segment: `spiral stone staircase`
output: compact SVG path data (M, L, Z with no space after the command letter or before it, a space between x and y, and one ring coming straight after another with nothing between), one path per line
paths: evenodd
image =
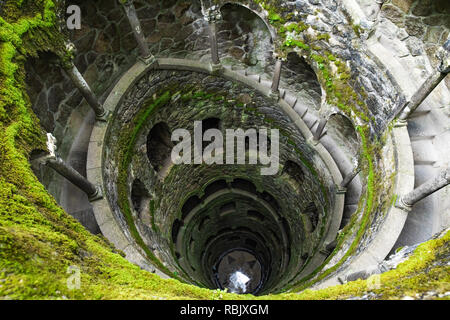
M300 284L310 281L313 288L319 289L379 273L382 262L398 248L423 242L450 225L449 189L443 187L449 183L448 160L450 156L449 134L450 94L445 76L448 72L448 45L441 50L439 70L423 55L409 54L405 38L383 12L384 5L374 1L342 0L339 12L333 12L334 1L324 1L324 8L316 1L287 1L286 6L301 13L321 9L307 16L306 21L316 25L308 30L332 29L318 19L324 16L332 22L345 16L361 28L359 40L353 40L349 66L355 64L360 73L355 82L363 84L374 107L368 109L375 119L370 136L385 139L375 166L385 174L380 178L384 188L375 201L374 210L363 236L359 237L358 226L363 224L370 177L363 165L364 138L358 130L363 124L357 116L352 117L327 101L328 90L318 79L322 65L304 56L300 67L311 83L305 91L298 91L298 82L288 73L289 57L276 52L280 44L280 33L272 24L276 20L264 7L253 2L201 1L202 27L208 35L207 55L199 59L153 56L142 23L145 10L127 0L123 6L139 48L139 57L100 98L96 96L74 64L65 67L65 72L93 109L77 120L75 133L66 149L65 161L53 162L46 156L37 160L40 164L54 169L65 177L58 197L60 205L94 233L100 232L133 263L164 278L175 277L192 284L210 288L223 287L223 270L232 270L234 261L252 262L249 274L261 280L250 286L255 294L294 290ZM289 155L281 160L282 168L288 168L288 161L296 163L295 174L280 170L280 182L275 178L266 185L250 170L244 174L238 169L177 169L168 161L154 165L149 140L158 122L147 117L131 139L129 151L122 151L121 140L146 108L153 103L155 110L147 113L174 128L168 119L177 125L213 117L234 127L251 124L262 127L251 112L257 109L267 126L286 130L289 134L281 143L281 149ZM235 6L261 20L271 38L271 64L262 68L234 62L223 56L224 44L220 42L220 23L225 6ZM208 82L215 88L225 88L234 99L228 111L209 101ZM185 83L192 83L205 92L194 98L204 103L196 115L184 91ZM169 111L157 105L164 96L164 87L174 87L163 104ZM340 39L333 35L328 42L341 48ZM294 189L296 173L302 177L299 189ZM127 153L131 154L125 168L120 167ZM414 107L403 122L401 116L407 109ZM239 250L245 251L246 258L233 256ZM123 196L130 207L128 216L123 203ZM238 119L231 117L237 112L247 115ZM440 75L433 87L425 85ZM301 56L305 52L296 48L295 53ZM229 198L236 206L227 207ZM415 202L403 203L414 196Z

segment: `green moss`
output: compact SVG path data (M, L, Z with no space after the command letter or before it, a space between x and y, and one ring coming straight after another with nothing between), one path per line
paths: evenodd
M353 215L350 223L337 238L337 244L334 250L320 266L309 275L298 282L287 287L291 291L300 291L306 289L314 283L319 281L338 269L356 250L373 216L374 209L373 202L375 197L379 192L376 182L383 183L381 177L378 177L375 171L373 155L375 153L370 144L368 134L367 128L357 127L361 137L362 150L360 151L362 155L363 170L366 174L367 178L366 194L361 199L358 205L358 210ZM342 258L332 267L322 272L323 267L327 264L340 249L346 238L356 225L358 223L358 228L355 237L350 246ZM361 210L363 210L361 221L357 221L356 218ZM363 209L363 202L365 204Z
M296 47L309 51L310 49L310 47L301 41L299 40L295 40L292 38L288 37L284 43L284 46L287 47Z
M119 167L118 186L118 193L119 197L118 204L127 223L129 230L136 242L144 251L152 262L162 271L171 276L176 278L155 256L149 249L144 242L139 233L134 222L130 206L128 195L128 186L127 182L128 178L128 170L131 162L136 140L143 126L148 120L158 109L166 104L170 100L171 96L170 92L166 90L160 97L153 101L148 102L147 106L135 117L133 122L129 125L128 129L124 129L124 134L121 135L119 141L120 149L120 153L119 157L120 161Z
M447 232L442 238L431 240L418 246L411 257L401 264L395 269L379 275L379 283L375 286L374 276L366 280L359 280L317 291L310 290L306 290L299 295L298 299L344 299L355 296L362 296L370 292L378 296L377 299L398 299L406 295L413 296L418 293L423 293L429 290L437 291L439 293L446 293L450 288L450 266L441 266L434 264L437 257L446 256L450 253L450 232Z
M329 41L330 37L331 36L327 33L323 33L325 34L319 34L316 38L316 40L324 40Z
M352 28L355 33L358 36L356 37L360 37L361 35L361 31L363 30L359 24L352 24Z
M294 31L298 33L299 34L304 31L308 29L310 27L303 22L298 22L296 23L290 23L290 24L286 26L286 30L290 32L292 32Z
M268 18L271 23L278 21L282 20L281 19L281 16L276 13L272 12L270 12Z
M24 86L24 63L27 57L35 57L41 51L53 52L61 57L66 54L62 37L55 23L55 4L48 0L27 1L11 1L5 1L0 22L0 280L0 298L27 299L254 299L254 296L229 294L222 291L204 289L180 283L176 280L164 280L128 262L106 239L91 235L75 220L62 210L35 177L28 162L29 153L35 149L45 149L45 135L40 128L38 120L32 111ZM369 290L367 281L357 281L341 286L315 291L308 290L298 294L281 294L258 297L262 299L340 299L355 295L361 295L369 291L376 293L381 298L391 299L431 290L442 292L450 291L449 266L434 264L436 259L449 253L450 232L442 238L429 241L419 246L411 257L396 269L381 275L381 288ZM360 127L360 135L365 137L364 157L367 161L365 170L374 170L374 150L370 147L367 127ZM67 285L69 265L80 267L81 289L70 290ZM373 171L367 193L372 193L372 199L364 205L365 209L376 206L375 197L378 192L376 183L377 173ZM337 60L333 61L329 56L322 62L324 71L332 60L338 68L344 64ZM267 1L273 10L277 9L274 1ZM156 210L157 204L151 204L151 211ZM150 106L146 111L148 117L152 112Z

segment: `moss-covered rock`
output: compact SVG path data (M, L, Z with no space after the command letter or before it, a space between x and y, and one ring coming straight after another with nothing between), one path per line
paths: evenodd
M45 149L45 137L32 110L24 89L24 62L29 57L35 56L41 51L50 51L64 57L64 40L58 30L53 0L12 1L6 1L3 7L3 14L0 18L0 298L27 299L248 299L253 296L239 296L183 284L176 280L164 280L129 263L105 239L92 235L60 208L34 175L28 162L29 153L35 149ZM360 280L343 285L318 291L305 291L300 294L292 293L264 296L263 299L339 299L362 295L368 292L374 292L377 298L400 298L406 295L412 295L432 289L439 292L449 291L450 275L448 264L441 265L435 262L448 256L450 232L441 238L432 240L418 247L412 257L393 270L381 275L381 287L369 290L367 281ZM339 61L328 55L322 55L318 63L324 65L322 75L325 82L332 82L330 87L338 93L340 89L334 84L335 78L330 81L326 65ZM256 1L270 8L270 22L282 25L284 15L276 11L272 1ZM79 267L81 279L80 288L71 290L67 284L71 275L70 266ZM376 178L370 173L371 151L367 148L364 153L368 163L370 181ZM367 133L361 133L361 137L367 137ZM371 207L371 202L367 201L366 206Z

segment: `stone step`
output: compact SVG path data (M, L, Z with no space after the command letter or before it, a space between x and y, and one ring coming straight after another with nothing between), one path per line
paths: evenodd
M412 118L416 118L425 116L431 112L431 109L427 110L417 110L413 113L411 114L409 118L411 119Z
M248 75L249 78L254 81L259 83L261 79L261 76L260 75L252 74L253 75Z
M432 144L432 140L437 136L435 135L419 135L415 136L410 136L410 138L411 142L420 141L428 140L430 144L431 142Z
M410 137L421 136L432 136L437 134L436 129L437 129L431 118L427 116L423 117L410 119L408 123L408 130Z
M237 70L234 70L235 72L242 75L247 76L247 74L248 74L246 69L241 69Z
M414 165L415 177L415 186L418 186L430 179L432 177L433 177L438 173L439 169L432 164L416 164Z
M319 124L319 120L317 119L315 119L313 123L311 124L313 125L308 125L309 128L312 133L314 133L316 129L316 128Z
M292 107L294 107L298 100L298 99L295 95L290 92L287 92L287 93L284 98L285 101Z
M308 110L307 106L303 104L298 101L297 101L293 107L294 111L296 111L301 117L305 112L309 111Z
M423 103L410 115L410 119L412 118L416 118L428 115L432 110L427 104L423 104Z
M271 87L272 83L272 81L270 80L265 79L261 79L261 83L264 87L269 88Z
M318 118L310 112L309 111L302 117L304 121L308 127L309 128L313 127L313 126L318 120Z
M422 140L417 140L411 141L412 148L413 152L414 162L417 164L432 164L438 161L438 157L436 155L434 147L432 140L420 139Z

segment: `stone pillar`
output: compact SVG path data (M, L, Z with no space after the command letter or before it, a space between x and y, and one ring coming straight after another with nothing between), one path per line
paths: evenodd
M405 122L409 117L420 105L428 96L435 88L447 75L450 71L450 40L447 40L443 47L440 51L440 57L441 61L440 65L434 73L430 75L416 92L404 106L398 111L396 116L400 122Z
M47 136L47 151L43 151L36 159L30 159L34 162L37 162L53 169L61 175L79 188L86 193L88 197L90 202L103 198L102 189L98 186L96 186L90 182L76 170L64 162L61 158L56 155L56 140L53 135L48 133Z
M141 59L148 64L155 62L155 58L151 53L148 46L145 35L144 34L132 0L118 0L123 6L137 42L140 50Z
M221 69L221 65L219 55L218 45L217 38L217 22L222 19L222 16L218 6L213 6L208 9L204 9L204 15L205 19L208 23L208 28L210 44L211 56L213 70Z
M362 168L356 167L351 172L346 175L340 185L341 188L346 188L354 178L358 175Z
M319 141L322 135L324 130L327 123L327 120L325 119L321 119L315 132L313 136L313 140L315 141Z
M210 40L211 54L212 64L215 65L219 65L220 63L218 48L217 38L216 31L216 23L214 22L210 22L209 25L209 36Z
M63 64L63 68L68 76L71 80L74 85L80 92L94 111L96 116L97 120L106 121L107 113L94 94L86 81L77 68L73 62Z
M414 204L426 197L441 189L450 184L450 166L445 169L441 170L437 176L429 180L418 187L409 193L401 197L397 202L396 206L409 211Z
M73 168L67 164L60 158L56 156L48 156L43 159L43 162L45 165L50 167L79 188L86 193L90 201L98 200L102 198L102 194L101 189L90 182L77 171Z
M280 95L279 94L279 86L281 78L282 61L281 58L277 57L275 65L274 73L272 82L271 91L271 95L276 96Z

